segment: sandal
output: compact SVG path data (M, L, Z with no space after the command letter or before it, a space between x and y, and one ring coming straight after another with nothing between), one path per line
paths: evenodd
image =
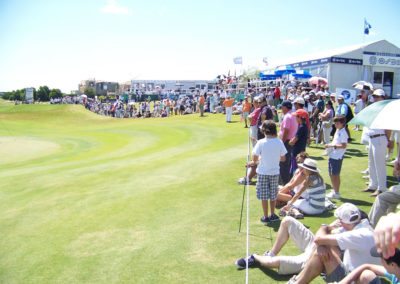
M290 216L294 217L296 219L304 219L304 214L301 213L298 209L294 208L293 207L290 211Z

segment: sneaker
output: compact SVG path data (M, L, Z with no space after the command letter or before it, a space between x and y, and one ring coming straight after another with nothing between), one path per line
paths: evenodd
M246 267L246 258L241 258L237 260L236 259L235 265L240 269L245 269ZM257 265L257 263L254 257L254 255L252 255L247 258L248 266L250 268L256 267Z
M270 222L270 218L265 216L261 217L260 221L265 224L268 224Z
M275 254L268 250L269 251L264 252L264 254L262 255L267 256L274 257L275 255Z
M279 215L278 217L276 214L273 214L270 216L269 217L270 222L275 222L280 221Z
M337 193L333 190L327 194L326 197L329 199L339 199L341 198L340 193Z
M366 169L366 170L359 172L365 175L368 175L369 173L369 169Z
M365 175L361 177L364 179L370 179L370 176L369 175Z

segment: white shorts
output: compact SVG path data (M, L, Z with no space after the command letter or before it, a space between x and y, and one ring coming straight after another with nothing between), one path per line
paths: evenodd
M250 134L251 138L257 140L258 134L258 129L257 125L253 126L250 126Z

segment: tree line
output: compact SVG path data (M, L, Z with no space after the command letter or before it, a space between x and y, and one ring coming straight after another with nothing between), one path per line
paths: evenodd
M66 94L63 94L60 89L51 89L50 90L48 86L41 86L36 90L34 87L33 92L34 100L37 101L50 101L50 99L61 98ZM18 90L14 90L10 92L4 92L2 98L4 98L2 99L16 101L14 100L21 101L25 101L25 89L20 89Z

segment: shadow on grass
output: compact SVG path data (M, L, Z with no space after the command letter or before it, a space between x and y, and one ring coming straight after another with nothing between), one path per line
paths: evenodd
M274 230L274 232L278 232L280 226L281 220L280 221L267 224L266 227L268 227Z
M259 268L265 275L275 280L276 281L287 281L293 276L291 275L282 275L278 274L275 270L267 268L262 267L260 268Z
M363 151L361 151L357 149L346 149L346 152L344 157L347 158L351 158L351 156L360 157L365 157L369 155Z
M253 234L254 233L249 233L249 237L250 236L261 239L268 240L272 240L272 236L273 235L269 234L270 236L261 235ZM241 231L240 233L239 231L239 234L243 233L245 234L246 232L245 231Z
M341 202L346 203L346 202L351 203L357 206L372 206L374 198L371 203L370 202L363 200L352 199L348 198L343 198L342 196L341 201ZM364 193L364 195L369 197L369 194L365 195Z
M391 176L387 176L387 185L389 189L392 186L399 184L399 182L396 177Z
M310 158L318 161L323 160L324 160L324 157L320 156L310 156Z

